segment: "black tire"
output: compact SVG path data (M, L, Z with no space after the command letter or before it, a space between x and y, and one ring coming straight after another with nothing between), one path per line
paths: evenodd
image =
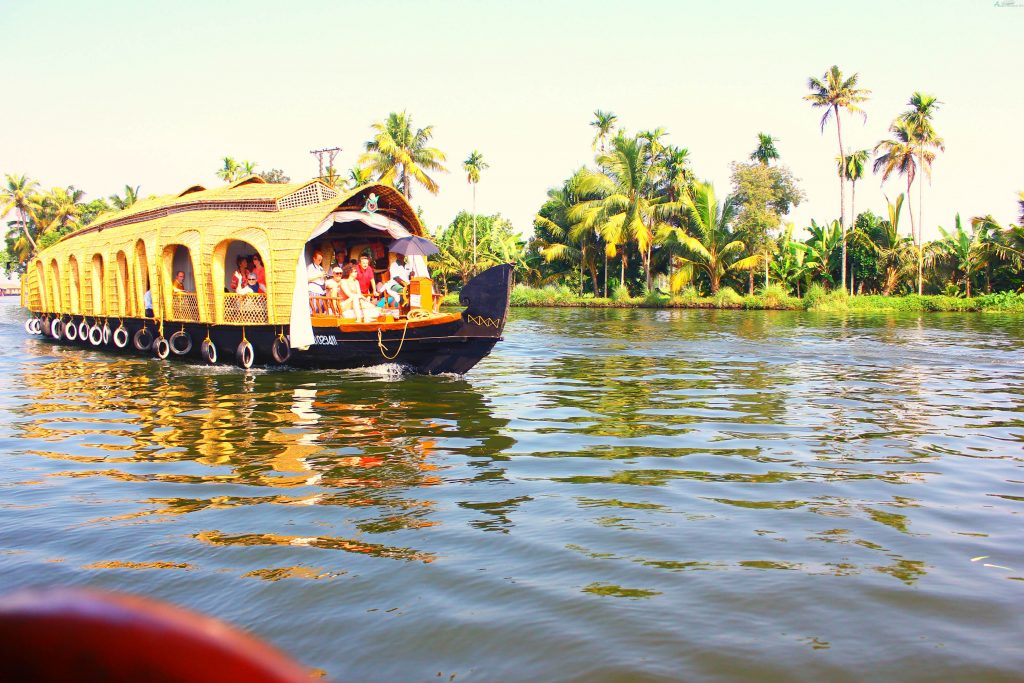
M114 344L117 348L122 349L126 347L129 340L129 336L127 328L122 325L117 328L113 333L112 338Z
M45 336L50 336L51 324L49 317L42 317L40 325L41 331Z
M203 358L208 364L212 365L217 363L218 355L216 347L211 340L204 340L201 345L201 354Z
M290 358L291 353L290 348L290 344L288 338L282 335L276 338L272 345L272 356L275 362L279 364L285 364Z
M161 360L166 360L170 353L170 346L166 338L159 335L152 343L152 349L156 357Z
M56 318L51 324L51 336L56 340L60 341L63 337L64 325L61 318Z
M103 326L101 331L102 337L102 343L108 346L111 340L112 332L109 325L106 321Z
M78 326L74 322L72 318L65 326L64 333L65 338L70 341L77 341L79 337L78 334Z
M100 346L102 343L102 330L98 324L94 323L89 329L88 341L94 346Z
M254 350L250 342L246 341L242 341L238 346L236 350L236 360L239 366L245 369L251 368L254 362L255 358Z
M193 349L193 342L189 334L183 330L179 330L172 334L168 342L171 351L176 355L186 355ZM179 342L184 339L184 346L179 348Z
M133 343L136 349L141 352L145 352L151 349L154 340L153 333L149 331L147 327L143 327L134 334Z
M89 331L89 326L83 317L82 321L78 325L78 339L84 342L88 341Z

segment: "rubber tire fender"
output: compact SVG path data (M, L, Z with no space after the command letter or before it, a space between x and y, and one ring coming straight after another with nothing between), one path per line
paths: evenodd
M217 364L218 356L216 347L211 340L204 340L201 345L201 354L203 358L209 365Z
M141 352L145 352L151 349L154 339L153 333L149 331L147 327L143 327L136 332L133 339L133 343L136 349Z
M251 343L247 341L241 341L236 350L236 360L239 366L245 369L251 368L255 359L255 354Z
M113 343L117 348L122 349L126 347L129 340L129 336L127 328L121 325L113 332L112 337Z
M103 341L102 336L102 329L98 324L94 323L89 329L88 341L93 345L97 347L101 345Z
M101 331L102 337L102 343L108 346L111 340L112 332L108 322L105 321Z
M63 338L64 324L61 318L57 318L51 322L51 334L52 338L59 341Z
M65 338L69 341L75 341L79 339L78 332L78 326L74 322L72 318L65 326L64 333Z
M32 323L32 329L34 334L41 334L42 332L41 325L41 321L37 318L35 318Z
M170 353L170 346L168 342L163 336L157 336L152 343L152 349L156 357L161 360L166 360Z
M78 326L78 337L83 343L88 341L89 333L89 326L86 321L84 317Z
M35 326L36 318L30 318L25 321L24 328L27 334L35 334Z
M274 361L279 364L285 364L290 358L291 352L290 345L290 341L286 336L282 335L274 339L271 350Z
M179 330L172 334L168 341L170 349L175 355L186 355L193 349L193 342L189 334L183 330ZM185 348L178 350L176 340L185 339Z

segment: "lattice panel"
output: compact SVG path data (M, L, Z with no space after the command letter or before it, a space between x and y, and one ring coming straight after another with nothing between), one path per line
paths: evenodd
M337 192L318 183L307 186L307 187L279 199L277 205L280 210L312 205L319 203L328 199L332 199L338 196Z
M200 322L197 293L192 292L183 292L175 290L172 294L172 315L171 320L187 322Z
M41 300L39 287L37 279L33 274L26 274L23 280L26 291L30 309L37 312L41 311Z
M224 293L224 322L235 324L266 324L268 320L267 298L265 294L238 294Z

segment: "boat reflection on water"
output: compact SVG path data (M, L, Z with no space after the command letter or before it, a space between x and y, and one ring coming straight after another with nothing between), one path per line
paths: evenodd
M188 531L195 540L215 546L254 546L285 545L336 549L398 559L432 561L433 553L369 541L366 536L418 529L437 525L430 489L441 482L445 471L471 457L500 452L515 442L501 433L508 420L494 418L483 395L462 379L403 376L394 368L333 372L262 372L245 374L180 364L157 366L145 361L112 362L65 352L52 362L26 366L22 378L27 390L46 400L27 401L18 408L20 437L33 443L32 453L63 463L47 477L97 478L120 484L110 496L135 501L132 511L92 520L105 525L165 521L211 510L251 508L244 531L200 527ZM286 533L288 514L266 513L266 506L319 506L316 524L322 533ZM325 532L347 526L359 538ZM348 508L340 515L322 511ZM204 487L217 491L201 495Z

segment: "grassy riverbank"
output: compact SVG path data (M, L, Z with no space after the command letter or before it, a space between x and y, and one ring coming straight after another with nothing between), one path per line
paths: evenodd
M939 295L921 296L916 295L894 296L866 295L850 296L840 291L827 291L813 284L806 295L801 298L790 296L780 287L770 286L751 296L741 295L726 286L713 296L701 296L694 290L688 289L672 296L655 293L640 297L631 297L622 289L609 298L581 297L563 286L535 288L517 284L512 293L511 306L523 307L647 308L686 308L776 310L845 311L879 312L902 311L963 312L995 311L1024 313L1024 294L1005 292L968 298ZM458 305L458 293L449 293L444 304Z

